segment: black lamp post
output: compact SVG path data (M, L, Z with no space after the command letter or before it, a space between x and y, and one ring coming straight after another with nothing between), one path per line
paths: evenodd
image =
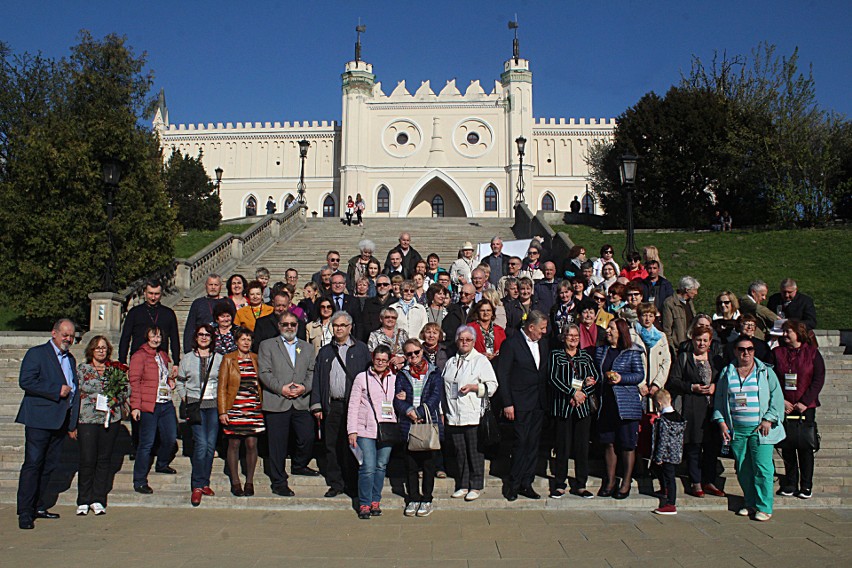
M214 171L215 172L216 180L216 187L217 195L220 195L220 190L221 182L223 174L223 170L221 167L217 167Z
M622 186L625 192L626 196L627 234L627 240L626 247L623 253L624 261L629 252L636 252L634 237L634 224L632 202L636 176L638 157L628 152L627 152L620 157L620 167L619 172Z
M525 147L527 140L522 135L516 139L519 159L519 171L517 185L517 190L516 203L525 203L524 192L523 167L523 160L525 153Z
M108 256L103 280L105 292L115 292L113 281L115 269L114 246L112 237L111 226L114 214L114 205L115 193L118 186L122 172L122 167L120 162L114 159L108 158L102 162L102 178L107 190L106 194L107 204L107 219L106 232L108 244Z
M304 173L305 167L305 162L310 144L309 140L303 139L298 142L299 148L301 165L300 172L300 179L297 187L298 197L298 202L302 205L306 204L305 193Z

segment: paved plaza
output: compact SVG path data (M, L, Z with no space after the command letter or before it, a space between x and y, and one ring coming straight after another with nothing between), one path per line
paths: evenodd
M852 566L852 509L779 510L769 523L760 523L735 516L729 511L684 512L675 517L658 517L646 512L613 511L437 511L429 518L404 518L401 511L386 511L382 517L360 522L351 511L266 511L113 507L106 516L75 517L71 507L55 507L62 519L38 521L35 531L19 531L13 505L0 505L0 567L68 566L146 568L235 566L241 568L273 566L324 567L399 566L460 567L538 566L625 567L734 567L771 568L817 566L821 568Z

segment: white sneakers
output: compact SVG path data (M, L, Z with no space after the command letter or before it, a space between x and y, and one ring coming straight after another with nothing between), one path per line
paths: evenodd
M757 511L754 516L755 521L765 522L770 520L772 515L761 511Z
M467 502L473 501L479 498L481 494L479 490L470 490L465 496L465 501L469 501Z
M412 501L407 504L404 511L404 515L407 517L412 517L416 515L421 503Z
M453 493L451 497L457 499L466 497L468 494L468 489L458 489Z
M433 506L431 502L421 502L416 513L416 517L426 517L430 515L433 511Z
M86 516L90 509L96 515L102 515L106 514L106 510L105 506L99 503L94 503L91 505L79 505L76 510L76 515L81 516Z

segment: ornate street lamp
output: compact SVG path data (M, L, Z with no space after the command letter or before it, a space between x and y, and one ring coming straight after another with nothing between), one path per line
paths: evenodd
M297 186L298 196L298 202L303 205L306 204L305 193L304 173L305 167L305 162L310 144L309 140L303 139L298 142L301 162L300 175L300 179Z
M525 203L524 192L523 167L523 160L525 153L525 147L527 140L522 135L516 139L519 159L519 171L517 185L517 190L516 203Z
M220 195L220 190L221 182L223 174L223 170L221 167L217 167L214 171L215 172L216 182L216 189L217 195Z
M111 226L114 214L114 204L115 194L118 187L122 171L122 165L119 161L112 158L105 158L102 163L102 179L106 187L106 205L107 219L106 232L108 244L108 256L103 279L104 290L108 292L115 292L113 281L115 269L115 250L112 237Z
M620 159L620 166L619 171L622 187L625 192L626 196L627 234L626 248L623 252L623 257L626 262L626 257L629 252L636 252L634 237L634 224L632 202L636 176L638 157L629 152L625 152Z

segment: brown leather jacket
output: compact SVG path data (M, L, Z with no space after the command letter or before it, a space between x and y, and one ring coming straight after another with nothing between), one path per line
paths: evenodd
M230 410L233 405L239 390L241 377L239 367L239 359L240 355L239 351L234 351L224 356L220 367L217 399L218 397L218 414L225 414ZM249 353L256 371L259 370L257 355L253 353ZM258 393L261 398L262 394L260 387L258 387Z

